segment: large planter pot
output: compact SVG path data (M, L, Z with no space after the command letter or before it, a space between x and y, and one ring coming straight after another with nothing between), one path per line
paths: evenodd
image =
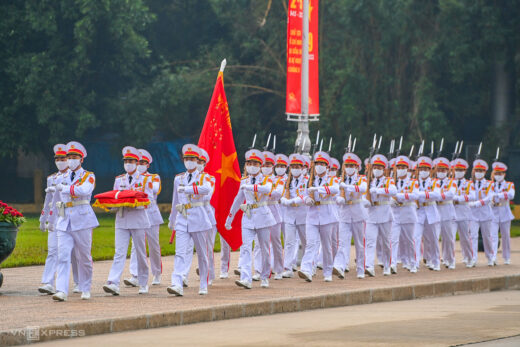
M13 252L16 244L16 239L18 228L13 224L4 222L0 222L0 264L7 259L9 255ZM3 276L0 271L0 287L2 286Z

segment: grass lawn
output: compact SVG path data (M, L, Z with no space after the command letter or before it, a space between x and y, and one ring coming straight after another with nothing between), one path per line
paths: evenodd
M39 230L39 216L31 215L33 216L26 216L27 222L20 227L17 237L15 249L8 259L3 262L1 266L3 268L33 265L44 265L47 253L47 232L44 233ZM114 245L115 215L110 214L98 215L100 226L93 231L92 255L94 260L102 260L113 259L114 251ZM169 241L171 233L167 226L167 216L163 216L166 223L160 226L160 242L162 255L173 255L175 252L175 241L170 246ZM220 252L220 240L217 235L215 245L215 251ZM131 253L129 247L128 255Z
M2 268L33 265L44 265L47 252L47 233L42 233L39 229L38 216L26 216L27 222L20 229L18 233L15 249L11 255L1 266ZM94 260L105 260L112 259L114 254L114 234L115 216L110 214L98 215L100 226L94 230L93 235L92 255ZM171 245L168 243L171 235L166 223L160 227L160 242L162 255L173 255L175 252L175 241ZM512 222L511 237L520 237L520 220ZM214 251L220 252L220 238L216 237ZM167 221L167 216L163 216L165 221ZM131 253L129 248L128 254Z

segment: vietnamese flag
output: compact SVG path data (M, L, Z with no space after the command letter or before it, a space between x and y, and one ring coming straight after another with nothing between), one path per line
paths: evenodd
M242 212L237 213L232 224L232 230L226 230L224 226L232 204L240 186L241 176L232 130L227 100L224 89L223 72L227 61L223 59L214 89L207 115L199 139L198 146L204 149L208 152L210 159L205 168L206 172L214 176L216 181L211 203L214 208L218 231L230 246L232 250L238 249L242 245L241 230L241 224Z

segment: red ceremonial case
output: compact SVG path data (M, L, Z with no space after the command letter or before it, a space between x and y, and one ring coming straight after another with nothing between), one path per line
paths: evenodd
M94 197L96 200L93 206L98 207L108 212L110 208L123 207L128 207L135 208L141 206L146 206L150 204L150 201L147 194L143 192L130 190L125 190L121 191L117 190L110 191L95 195Z

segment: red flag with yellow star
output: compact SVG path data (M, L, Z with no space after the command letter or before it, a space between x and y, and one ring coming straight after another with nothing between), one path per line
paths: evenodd
M208 152L210 159L204 170L215 177L215 190L211 199L211 203L215 210L218 231L234 251L242 245L241 230L241 223L242 215L237 213L234 219L231 230L226 230L224 226L232 204L240 186L241 175L232 130L227 100L224 88L223 75L223 70L225 63L224 61L217 78L210 104L199 140L198 146L204 149Z

